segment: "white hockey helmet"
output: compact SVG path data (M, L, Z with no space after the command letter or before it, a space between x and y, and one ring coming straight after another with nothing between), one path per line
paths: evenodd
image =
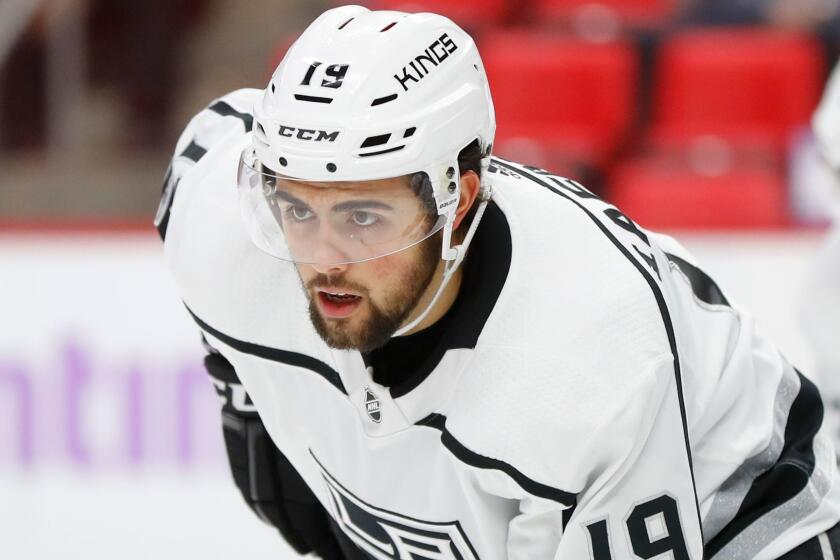
M337 264L366 261L402 250L443 229L443 259L457 259L450 238L460 192L458 153L477 139L487 166L495 131L494 111L484 68L472 38L450 20L438 15L369 10L359 6L347 6L327 11L314 21L291 47L272 76L262 98L254 109L253 143L243 151L239 169L239 191L243 216L256 246L276 257L299 263ZM326 192L350 193L368 200L388 192L389 228L374 233L366 226L373 222L371 208L338 204L349 213L323 217L328 206L310 207L308 196L320 200ZM314 224L336 224L328 239L338 249L325 253L316 249L317 243L300 242L300 235L327 235ZM425 174L422 190L392 188L396 181L378 181L420 174ZM294 241L289 227L296 227ZM408 205L406 192L415 202Z

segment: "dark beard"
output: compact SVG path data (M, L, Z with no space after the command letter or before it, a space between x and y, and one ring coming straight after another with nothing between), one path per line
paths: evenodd
M332 320L330 326L321 315L312 296L313 288L337 285L363 293L367 292L366 288L345 281L340 277L330 277L320 274L306 284L306 292L310 296L309 307L310 319L319 336L332 348L344 350L353 349L363 352L368 352L385 345L409 316L430 284L441 258L442 237L439 233L419 245L420 251L419 261L415 269L410 272L404 280L396 293L390 294L384 304L378 306L368 295L365 299L369 309L369 316L363 324L355 330L350 330L347 323L341 320Z

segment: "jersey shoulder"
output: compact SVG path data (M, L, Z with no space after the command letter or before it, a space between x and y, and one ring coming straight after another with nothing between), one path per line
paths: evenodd
M643 446L654 422L664 405L664 399L675 384L672 354L662 354L626 367L623 378L619 369L606 364L607 375L594 368L597 362L575 357L558 360L558 354L534 349L524 354L520 348L497 348L492 351L485 351L473 361L468 372L462 374L444 413L446 430L452 439L473 455L483 457L509 475L528 493L541 497L550 497L550 488L575 495L585 490L595 478L619 468ZM546 492L535 492L530 488L542 488ZM522 485L520 480L528 480L530 485ZM679 422L679 417L667 420Z
M507 280L483 329L472 360L461 375L446 412L452 434L477 453L510 464L537 480L555 480L566 487L581 484L595 457L625 453L646 421L645 404L673 381L673 354L667 330L664 300L657 268L662 265L645 232L613 207L575 181L501 159L494 159L489 172L496 202L509 223L513 250Z
M512 248L508 276L480 340L481 348L517 348L523 362L530 356L548 356L550 363L557 364L573 360L572 368L594 369L596 375L609 376L613 370L604 367L608 361L615 367L645 363L651 357L668 353L670 349L666 328L668 310L664 290L662 252L655 246L655 240L612 205L602 200L575 181L502 160L494 160L510 174L491 178L496 203L505 216ZM622 383L623 376L610 382Z
M275 348L281 339L293 346L310 335L304 322L308 317L305 297L299 287L299 280L294 266L264 253L253 244L240 216L236 179L241 152L249 143L252 121L251 108L261 94L261 90L239 90L213 101L190 121L179 139L168 175L157 225L163 237L166 262L173 276L181 299L196 319L233 338ZM267 304L275 312L265 313Z
M204 108L192 117L180 135L176 145L173 158L184 157L194 161L199 159L232 129L250 132L253 125L253 107L262 94L262 90L250 88L244 88L231 92L213 100Z
M253 125L252 109L263 90L249 89L236 90L214 100L191 118L177 140L172 159L165 175L161 198L155 220L155 224L162 238L165 239L169 223L171 207L179 185L196 165L202 161L208 153L217 149L233 136L241 136L250 132Z

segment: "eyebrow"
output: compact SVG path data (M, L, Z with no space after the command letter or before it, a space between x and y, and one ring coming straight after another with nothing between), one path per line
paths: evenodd
M284 201L289 202L296 205L304 206L308 208L309 206L304 200L299 199L288 193L283 191L277 190L274 194L279 198L283 199Z
M362 199L360 200L352 200L341 202L333 206L331 210L335 212L343 212L361 209L377 209L393 211L393 207L387 204L376 200ZM275 191L276 196L292 204L310 208L310 205L304 201L284 191Z
M351 200L343 202L337 204L332 207L333 211L350 211L354 210L372 208L384 210L393 210L393 207L385 203L374 200Z

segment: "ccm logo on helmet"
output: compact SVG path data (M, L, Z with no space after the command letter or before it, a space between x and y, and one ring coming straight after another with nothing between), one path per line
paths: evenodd
M420 54L414 57L410 63L402 68L402 76L398 73L393 76L400 84L403 87L404 91L408 91L408 82L418 82L423 78L429 74L431 70L446 59L452 53L458 48L454 41L449 37L447 33L444 33ZM426 67L427 62L431 68Z
M332 142L336 141L339 135L339 131L330 132L322 130L299 128L284 125L280 125L279 130L280 137L295 138L306 141L323 142L323 141Z

